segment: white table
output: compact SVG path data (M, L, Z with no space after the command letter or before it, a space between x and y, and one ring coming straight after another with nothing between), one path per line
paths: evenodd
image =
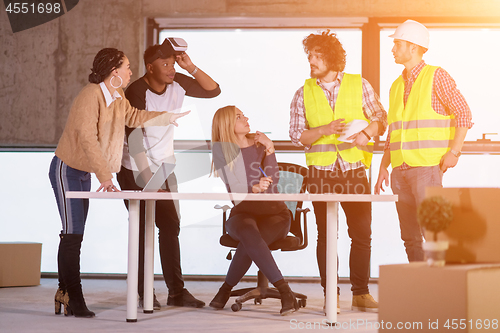
M153 289L154 269L153 265L154 231L154 213L156 200L200 200L223 201L234 200L239 201L243 200L256 201L266 200L275 201L322 201L327 202L327 222L330 227L327 228L327 274L326 313L327 321L334 324L337 320L337 299L336 295L337 285L337 238L338 206L339 202L392 202L397 201L397 195L345 194L264 194L226 193L185 193L124 191L120 192L80 192L70 191L66 192L67 198L110 199L116 199L129 200L129 236L127 282L127 322L137 322L137 303L139 228L139 206L140 200L146 200L145 264L144 291L144 313L153 313Z

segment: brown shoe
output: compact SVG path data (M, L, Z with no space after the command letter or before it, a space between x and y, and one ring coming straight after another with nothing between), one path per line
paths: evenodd
M353 295L352 304L351 310L355 310L365 312L378 312L378 304L373 298L370 294L364 294L362 295Z
M340 314L340 296L341 295L337 294L337 314ZM323 313L326 315L326 298L325 296L324 301Z

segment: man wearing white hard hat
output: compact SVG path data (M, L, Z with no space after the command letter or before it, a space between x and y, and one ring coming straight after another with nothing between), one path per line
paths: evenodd
M132 83L126 90L125 95L133 107L153 111L157 110L180 111L185 96L200 98L212 98L218 96L221 91L218 84L207 74L194 65L187 53L187 44L182 38L168 38L160 45L153 45L144 51L144 62L147 71L145 75ZM122 190L142 190L155 172L163 166L163 162L175 163L174 150L174 126L165 127L154 126L149 128L126 129L121 171L116 176ZM167 305L201 308L206 304L197 299L185 289L181 270L179 241L180 223L178 202L170 200L157 200L156 205L155 222L159 230L159 250L164 279L168 289ZM139 256L139 306L143 306L144 278L144 251L145 205L142 200L140 211ZM162 191L177 192L177 182L173 171L162 186ZM192 76L176 73L175 67L176 63ZM154 294L154 309L160 309L161 305Z
M453 168L458 162L467 131L473 126L470 108L450 75L440 67L427 65L422 59L429 47L429 32L425 26L413 20L408 20L396 28L396 32L388 37L394 38L394 46L392 50L396 63L404 65L403 74L395 80L391 87L388 117L389 127L385 148L375 189L376 195L385 190L382 185L389 186L389 176L388 165L392 165L391 186L394 194L400 196L396 205L400 222L401 234L409 261L424 261L424 254L422 249L423 235L417 220L417 207L424 200L426 186L442 186L442 175L449 168Z
M387 114L370 83L359 75L345 73L346 53L336 34L327 30L317 34L311 34L303 40L303 46L309 61L311 78L306 80L303 86L296 91L290 106L290 128L289 133L292 143L297 146L304 146L309 173L308 178L308 192L316 193L369 194L371 190L367 178L365 170L370 167L373 151L372 136L384 134L387 124ZM361 202L340 203L346 215L349 235L352 241L349 261L351 288L353 295L351 307L353 310L378 312L378 304L370 295L368 286L371 250L371 203ZM322 285L326 293L326 237L327 231L326 202L313 202L318 233L317 244L317 259Z

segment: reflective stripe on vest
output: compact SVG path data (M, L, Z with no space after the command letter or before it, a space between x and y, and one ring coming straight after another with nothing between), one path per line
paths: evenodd
M333 112L322 88L318 86L315 78L306 80L304 86L304 105L306 118L311 129L328 124L333 121L340 118L345 118L345 124L355 119L362 119L370 122L364 115L362 107L362 80L360 75L344 74L341 83L335 106L335 112ZM373 143L369 142L367 147L356 146L337 140L340 135L331 135L327 136L323 136L312 144L310 149L306 153L306 161L307 165L324 166L335 164L338 153L346 162L353 163L362 161L366 168L370 167L373 151Z
M315 152L340 152L344 150L344 151L352 148L352 147L351 143L349 143L341 142L341 143L337 145L331 144L316 144L312 145L310 149L309 148L308 153ZM366 152L373 153L373 144L371 145L367 145L366 147L362 146L357 146L358 149Z
M403 162L411 166L433 166L438 165L443 155L448 151L455 132L455 121L454 116L446 116L436 113L432 108L432 89L435 70L439 67L426 65L419 74L411 89L406 105L404 107L404 79L400 76L391 87L388 117L390 136L390 144L391 164L393 168L400 166Z

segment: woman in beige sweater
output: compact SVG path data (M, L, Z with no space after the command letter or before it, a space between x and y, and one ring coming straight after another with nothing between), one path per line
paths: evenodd
M132 107L124 95L123 89L129 82L132 74L129 61L123 52L108 47L98 52L94 59L92 71L89 77L89 84L83 88L73 102L65 128L59 142L49 170L49 177L53 188L62 222L62 228L58 253L58 265L59 287L55 296L55 313L59 314L63 304L65 316L73 314L77 317L94 317L95 313L87 309L83 295L80 277L80 250L83 237L89 202L88 199L66 199L65 191L90 191L91 173L94 173L101 184L97 191L118 191L112 180L112 173L119 172L122 156L124 132L125 127L166 126L173 125L177 126L176 119L190 112L179 113L157 112L139 110Z

